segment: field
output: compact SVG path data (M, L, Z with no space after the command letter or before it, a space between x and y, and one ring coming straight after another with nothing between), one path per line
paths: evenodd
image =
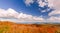
M10 21L0 21L0 33L60 33L60 24L20 24L14 23Z

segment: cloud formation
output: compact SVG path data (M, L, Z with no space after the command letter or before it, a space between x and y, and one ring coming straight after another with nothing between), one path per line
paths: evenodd
M19 13L15 11L15 10L11 8L7 9L8 10L2 9L0 7L0 18L1 18L3 19L1 19L0 19L2 22L2 20L15 21L17 21L14 23L39 23L37 22L42 23L40 22L44 23L48 23L53 22L51 23L55 22L59 23L60 21L60 17L52 16L52 15L60 14L55 12L58 12L56 11L51 12L51 15L49 15L50 17L46 19L42 18L44 17L39 17L26 14L22 13ZM2 18L14 18L12 19L4 19ZM54 13L55 13L56 14L54 14Z
M23 21L34 22L42 22L44 19L40 17L36 17L31 15L21 13L18 15L18 19Z
M58 0L51 0L53 1L49 0L48 0L49 4L49 7L53 7L55 10L49 13L50 18L48 18L52 21L56 22L60 22L60 0L56 1Z
M15 18L22 22L42 22L44 19L43 18L30 15L22 13L19 13L17 12L13 9L10 8L6 10L4 9L0 9L0 19L1 17L4 18L2 17L7 18Z
M56 16L56 15L60 15L60 0L56 1L58 0L48 0L48 7L49 5L49 7L53 7L55 10L49 13L48 16L50 16L50 17L46 19L42 17L39 17L26 14L22 13L18 13L18 12L11 8L7 9L8 10L2 9L0 7L0 18L16 18L16 19L12 20L14 19L9 20L11 19L3 19L4 20L17 21L19 21L16 23L20 22L23 23L21 22L25 23L23 22L29 23L27 22L31 23L34 22L32 23L39 22L60 22L60 16ZM45 0L45 2L43 2L41 1L43 0L37 0L37 1L39 5L39 6L43 7L47 4L45 3L46 1L47 3L47 0ZM30 4L31 4L35 1L31 0L25 0L25 4L30 6ZM47 10L42 11L45 12ZM2 19L0 19L1 21ZM49 10L49 9L48 8L48 10Z
M43 0L40 0L35 1L38 3L39 7L45 7L43 6L47 5L47 0L44 0L46 2L43 2ZM25 0L24 3L28 6L29 6L35 2L34 0Z
M49 19L50 22L60 22L60 17L51 16Z
M26 0L24 1L27 6L31 6L29 5L34 3L34 1L32 0Z
M55 10L50 13L49 12L49 16L60 15L60 10Z
M10 8L6 10L5 9L1 9L0 7L0 17L4 17L11 18L16 18L19 13L14 10Z
M52 6L55 10L51 12L49 15L51 16L51 15L57 15L60 14L60 0L57 1L57 0L53 0L51 1L51 0L49 0L49 2L51 7L51 4L53 4L53 6ZM51 2L52 2L52 3Z
M28 6L29 6L35 2L38 4L38 7L43 7L44 9L44 6L48 5L48 0L25 0L24 3ZM50 9L44 10L40 10L42 9L38 8L42 13L44 12L48 12L46 11Z
M42 1L44 0L37 0L37 2L39 5L39 7L45 7L43 6L47 5L47 0L45 0L45 2Z
M43 6L48 5L48 7L56 9L54 10L47 15L50 16L50 17L46 19L42 18L44 22L60 22L60 4L60 0L43 0L46 2L44 2L41 0L37 0L37 2L39 5L39 7L45 7ZM35 2L30 0L29 1L31 2L25 1L29 3L28 4L26 3L24 3L28 5L29 4ZM47 9L47 11L45 10L41 11L43 12L45 12L49 11L51 9ZM58 14L59 16L57 16Z
M51 7L55 7L53 8L57 9L55 8L60 9L60 0L56 1L58 0L51 0L53 1L49 0L48 1L48 6Z

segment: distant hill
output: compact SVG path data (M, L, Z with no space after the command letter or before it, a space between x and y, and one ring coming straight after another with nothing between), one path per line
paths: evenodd
M60 24L20 24L14 23L11 21L0 21L0 33L60 33Z

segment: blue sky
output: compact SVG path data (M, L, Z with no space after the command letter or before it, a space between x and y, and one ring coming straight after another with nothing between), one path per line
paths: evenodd
M37 21L42 22L42 21L45 22L49 22L47 21L54 22L52 21L56 22L60 21L60 7L59 3L60 5L60 0L56 1L57 0L47 0L49 1L45 0L0 0L0 18L3 17L6 19L7 18L15 18L19 20L19 21L23 20L21 21L30 21L34 22L32 21L39 22ZM55 2L56 2L56 3L55 4Z
M36 16L41 16L39 15L47 16L49 12L50 12L52 11L44 12L43 13L40 11L45 10L50 7L46 6L44 7L39 7L37 2L36 2L32 4L30 5L32 6L26 6L26 3L25 5L24 0L0 0L0 8L6 9L11 8L17 11L18 12L22 12L26 14L30 14ZM41 10L38 9L40 8Z

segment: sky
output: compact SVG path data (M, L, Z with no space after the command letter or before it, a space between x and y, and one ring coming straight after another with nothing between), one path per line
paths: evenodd
M28 4L26 7L25 0L0 0L0 8L6 9L11 8L17 11L18 12L22 12L26 14L31 14L35 16L40 16L41 15L46 16L48 12L41 13L41 10L43 10L49 8L45 6L46 7L39 7L37 2L35 1L36 2L30 5L32 6L28 6ZM42 9L40 10L38 9Z
M14 21L17 22L15 21L22 22L60 22L60 0L56 1L58 0L0 0L0 20L6 20L4 19L8 20L12 20L13 18L13 22Z

